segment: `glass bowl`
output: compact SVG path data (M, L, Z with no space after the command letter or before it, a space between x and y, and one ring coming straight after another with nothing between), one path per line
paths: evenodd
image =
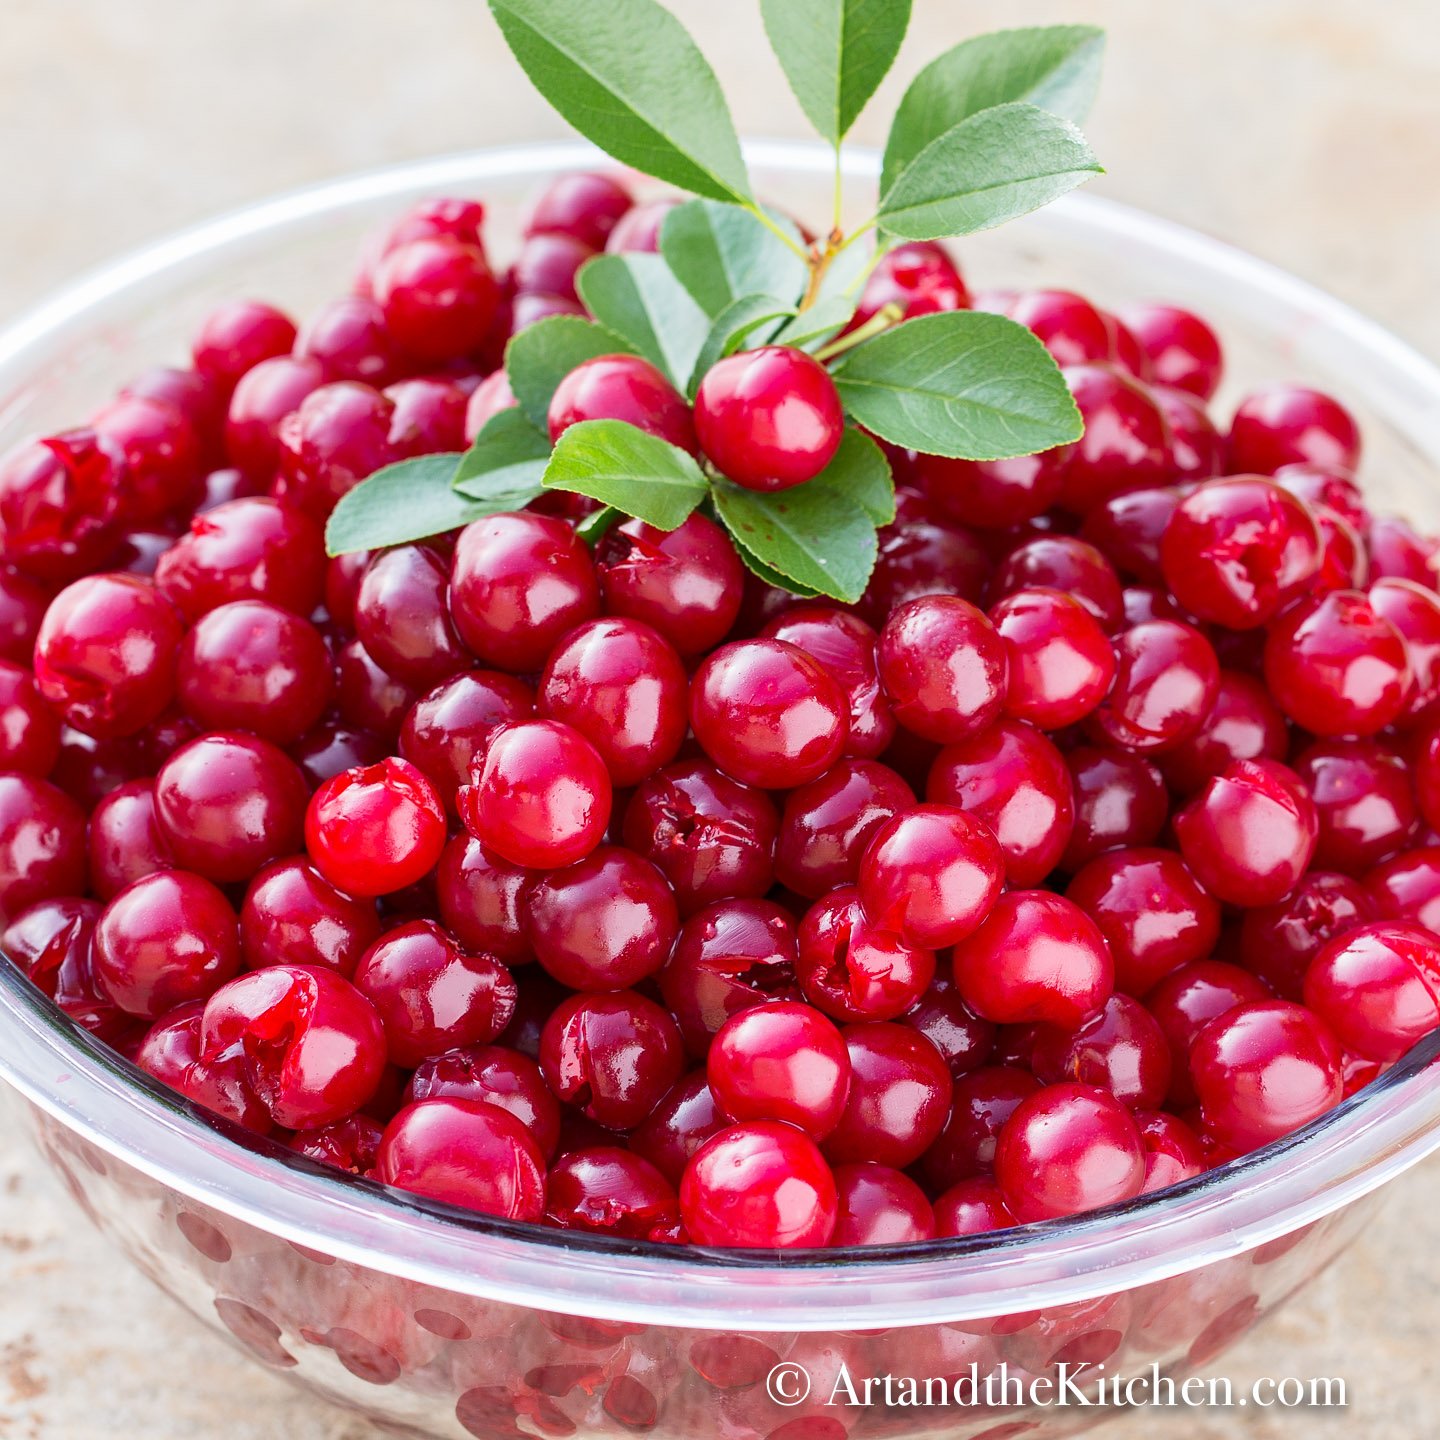
M1440 1146L1439 1033L1422 1043L1375 1084L1285 1141L1159 1195L1074 1220L891 1250L790 1253L681 1250L545 1231L468 1214L329 1173L272 1144L241 1135L145 1077L66 1019L9 965L0 964L0 1074L16 1089L20 1121L91 1221L164 1290L259 1361L402 1433L458 1437L637 1435L768 1440L1060 1433L1105 1414L1026 1403L1014 1389L1083 1363L1123 1376L1202 1368L1331 1261L1371 1218L1382 1183ZM459 155L320 186L184 232L85 280L0 335L0 449L41 428L75 421L135 371L179 357L201 314L225 297L259 295L303 313L340 287L362 236L417 196L462 192L486 200L497 254L513 243L525 197L556 171L610 163L577 144ZM1367 437L1366 482L1382 504L1435 523L1434 478L1440 458L1440 371L1357 314L1285 274L1199 235L1099 199L1075 197L963 248L967 277L979 286L1047 283L1082 290L1103 303L1158 297L1193 306L1215 323L1227 344L1229 394L1270 378L1304 379L1333 391L1358 413ZM747 148L759 191L801 216L827 214L832 158L819 146L759 142ZM844 1366L852 1381L892 1376L891 1402L830 1404ZM844 165L857 211L874 183L876 156L854 152ZM905 1378L932 1383L916 1405ZM1009 1389L984 1384L1004 1366Z

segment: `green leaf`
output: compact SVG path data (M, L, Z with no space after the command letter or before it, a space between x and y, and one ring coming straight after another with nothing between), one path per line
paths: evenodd
M1016 103L989 108L959 123L927 145L882 195L878 218L883 233L908 241L967 235L996 226L1051 202L1103 170L1075 125L1033 105Z
M461 494L482 501L498 493L531 491L530 499L540 492L541 481L551 450L548 435L535 428L517 406L496 413L487 421L469 450L462 457L452 483Z
M896 445L932 454L969 459L999 459L1034 453L1077 440L1083 432L1082 420L1058 367L1033 332L1001 316L983 312L955 311L914 318L850 349L832 365L832 374L847 412L870 432Z
M602 506L576 522L575 529L577 536L587 544L593 546L612 528L624 519L623 512L608 506Z
M735 542L737 552L747 568L764 582L777 588L785 590L802 598L814 598L822 593L788 577L766 564L748 551L732 533L732 538Z
M887 525L895 519L896 509L895 488L889 462L879 445L869 436L854 428L847 428L836 454L828 466L808 484L820 484L837 494L842 494L859 506L877 526Z
M550 401L561 380L582 362L604 355L633 352L629 344L619 336L595 323L577 316L563 315L545 318L523 329L510 340L505 353L505 367L513 391L524 414L537 428L545 429Z
M559 439L544 475L544 486L585 495L666 531L676 529L707 496L708 482L694 459L681 449L624 421L594 419L569 426Z
M618 160L686 190L718 200L749 201L752 195L734 126L714 72L677 18L654 0L489 0L491 9L512 52L536 88L571 125Z
M767 327L767 322L777 322L794 316L794 308L769 295L746 295L738 298L725 308L712 324L693 367L687 389L692 400L704 375L721 359L743 348L746 342L756 331Z
M839 294L831 296L823 296L808 308L800 312L774 335L770 343L805 349L814 347L832 338L848 324L856 309L855 299Z
M1077 124L1083 121L1097 92L1105 39L1103 30L1088 26L1058 26L1004 31L968 39L934 60L913 80L894 116L885 151L881 183L883 194L928 144L961 122L982 110L1014 102L1030 103Z
M452 481L461 458L457 452L413 458L382 468L345 494L333 510L326 528L327 553L332 556L356 551L384 548L449 532L487 514L515 507L471 500L452 489Z
M788 305L798 301L808 280L807 263L749 211L733 206L698 199L675 207L662 221L659 248L670 269L710 317L717 317L737 299L752 294L770 294ZM768 211L775 224L804 250L802 237L792 222Z
M760 0L766 32L800 106L821 136L837 147L890 68L898 52L910 20L911 0Z
M585 263L578 275L579 296L598 323L624 338L640 354L663 370L679 390L687 384L710 327L709 319L659 255L650 254L600 255Z
M879 549L874 521L856 501L823 477L773 494L751 491L720 479L713 483L712 494L717 513L747 559L752 557L774 573L813 592L853 604L863 595Z

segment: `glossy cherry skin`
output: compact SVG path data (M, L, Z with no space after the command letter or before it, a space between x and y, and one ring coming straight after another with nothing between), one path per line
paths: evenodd
M534 715L534 696L529 686L517 678L497 671L469 670L446 680L415 702L406 715L399 737L400 754L427 776L443 799L448 813L455 815L459 788L469 782L472 766L499 726L526 721Z
M244 600L264 601L307 617L320 602L324 547L319 527L308 517L266 497L247 497L229 501L197 517L156 564L155 586L190 622L225 603Z
M305 399L324 385L328 378L326 368L318 359L288 355L265 360L242 376L231 396L224 431L225 457L250 483L267 488L276 477L281 458L279 427L286 418L297 411Z
M422 377L399 382L386 388L383 393L394 404L390 438L397 448L408 456L455 452L465 448L464 424L470 396L460 386L440 379Z
M381 1023L372 1006L347 981L329 971L279 965L245 974L223 986L207 1000L201 1027L201 1059L207 1063L239 1060L252 1088L277 1124L289 1129L309 1129L330 1124L364 1107L376 1092L384 1071L385 1045Z
M544 1213L544 1156L527 1129L515 1116L488 1101L437 1097L405 1106L386 1127L377 1156L374 1179L449 1204L512 1220L538 1221Z
M832 461L844 432L844 416L836 388L824 366L805 352L781 346L768 346L736 353L716 362L701 380L695 403L695 428L702 450L723 474L746 489L774 492L811 480Z
M1109 640L1093 615L1073 596L1049 589L1023 589L1012 592L992 608L989 617L1008 648L1008 679L1005 713L1048 730L1061 729L1084 718L1105 698L1114 675L1116 662Z
M511 1113L526 1127L545 1158L552 1158L559 1144L561 1119L559 1105L550 1091L536 1061L502 1045L477 1045L456 1048L420 1061L405 1090L405 1102L452 1098L485 1101Z
M514 979L506 968L490 956L466 954L433 920L414 920L385 933L363 954L352 981L375 1008L384 1028L391 1063L410 1070L424 1060L460 1046L489 1043L501 1033L514 1014L518 995Z
M366 1115L356 1114L330 1125L297 1132L289 1141L289 1148L311 1160L349 1174L369 1178L373 1172L383 1134L383 1125Z
M1365 926L1335 937L1318 952L1305 974L1303 988L1304 1004L1324 1021L1346 1053L1381 1062L1397 1060L1410 1046L1440 1025L1440 945L1433 934L1417 926L1384 922Z
M682 927L669 960L657 979L661 996L678 1023L688 1048L699 1058L707 1054L714 1036L731 1016L757 1005L799 998L796 967L797 942L793 920L782 907L769 900L735 899L716 902L692 915Z
M32 903L62 895L76 895L86 891L86 844L84 812L69 796L50 783L29 775L0 773L0 914L11 916Z
M680 1187L681 1214L693 1244L741 1248L813 1248L828 1245L836 1224L837 1198L833 1174L813 1140L790 1126L769 1120L731 1126L712 1137L702 1146L688 1165Z
M836 1128L845 1109L852 1072L845 1042L835 1024L806 1003L778 1001L744 1009L729 1018L715 1036L706 1061L709 1088L722 1115L736 1122L775 1120L794 1125L815 1140L822 1140Z
M339 724L326 724L317 727L289 748L289 752L300 767L308 785L316 787L345 770L375 764L384 759L390 747L373 732L357 730Z
M1360 740L1329 740L1310 745L1295 761L1295 771L1314 801L1319 827L1314 862L1318 867L1358 876L1409 845L1417 824L1417 793L1423 808L1426 800L1426 762L1423 751L1415 767L1413 789L1411 770L1398 754L1375 742Z
M885 822L873 837L860 863L858 887L867 918L879 928L896 932L908 943L933 950L954 945L974 932L993 908L1004 883L1006 857L990 828L957 807L942 805L915 806Z
M897 773L876 761L843 759L820 777L791 791L786 797L775 852L775 874L781 884L812 900L838 887L857 883L861 860L873 835L888 821L915 805L914 792Z
M1434 587L1439 563L1436 540L1421 535L1406 521L1398 517L1383 516L1374 518L1363 531L1372 579L1405 578L1423 586Z
M1003 720L976 737L944 747L932 764L925 793L929 802L958 807L992 830L1004 855L1006 880L1013 886L1030 887L1040 884L1056 867L1069 841L1075 813L1070 776L1063 757L1048 737L1024 722Z
M1146 386L1108 364L1071 365L1065 375L1085 422L1085 433L1076 444L1066 467L1061 502L1065 508L1081 515L1121 492L1164 484L1169 478L1171 437L1168 422Z
M257 873L248 886L240 913L241 952L247 969L258 969L277 964L314 966L329 969L349 979L364 952L380 937L380 925L373 903L343 894L299 856L273 862Z
M435 550L423 545L402 545L379 552L368 562L357 590L353 615L355 632L369 654L389 674L415 689L427 690L468 667L471 659L453 627L447 603L450 576L446 559Z
M1198 617L1238 630L1261 626L1305 591L1321 567L1322 541L1306 504L1274 483L1244 476L1201 486L1181 502L1168 523L1160 550L1165 579L1179 604Z
M183 871L167 871L144 877L126 888L107 905L95 929L94 962L97 976L115 1003L128 1013L155 1020L180 1004L206 999L239 972L241 963L235 912L222 893L202 876Z
M38 582L8 566L0 565L0 657L11 663L28 668L33 665L34 642L50 601L50 592Z
M1132 996L1117 993L1095 1014L1070 1031L1041 1026L1032 1049L1031 1062L1036 1077L1047 1085L1070 1080L1102 1089L1132 1110L1163 1106L1170 1087L1172 1064L1168 1043L1156 1019Z
M1398 724L1408 730L1440 719L1440 597L1432 590L1411 580L1379 579L1368 588L1367 597L1378 615L1392 624L1404 640L1412 674L1412 687Z
M615 787L631 787L676 757L687 731L688 676L677 652L656 630L640 621L603 617L578 626L550 653L537 690L537 713L543 717L565 722L590 740L604 760Z
M674 1185L678 1186L689 1161L704 1142L729 1124L716 1107L703 1068L681 1079L666 1095L655 1109L628 1137L631 1149L647 1160Z
M1195 1094L1190 1075L1189 1056L1194 1040L1210 1021L1238 1006L1271 999L1267 986L1254 975L1240 967L1217 960L1202 960L1183 966L1160 981L1145 998L1145 1004L1166 1037L1172 1059L1171 1083L1169 1097L1173 1110L1194 1102Z
M548 410L549 435L553 443L573 424L594 420L621 420L689 452L696 450L695 427L688 404L654 365L635 355L609 355L585 361L567 374L556 389Z
M1416 922L1440 935L1440 846L1426 846L1403 852L1378 866L1364 877L1364 885L1374 900L1380 915L1385 918Z
M29 774L42 778L49 774L60 755L60 719L42 697L30 672L0 659L0 769Z
M242 375L264 360L289 354L297 336L296 326L284 312L257 300L231 300L218 305L202 320L192 347L192 357L196 370L223 390L232 388Z
M700 745L721 770L746 784L778 789L803 784L822 775L841 754L848 732L848 702L839 685L814 659L793 645L772 639L735 642L712 653L695 672L690 689L690 724Z
M659 971L668 960L680 926L674 893L656 866L628 849L605 845L571 865L539 876L525 894L523 908L525 932L539 964L569 989L587 991L626 989Z
M21 445L0 458L0 541L6 561L27 575L51 584L64 584L103 565L114 548L120 523L125 469L119 447L88 429L75 429Z
M774 855L779 819L772 800L764 791L739 783L704 762L683 760L672 763L641 783L631 798L622 823L623 843L658 866L674 888L683 916L719 899L762 897L771 887L774 876Z
M456 545L450 595L451 613L462 640L485 664L518 674L538 671L561 636L576 625L593 618L599 612L599 588L590 553L571 526L556 518L526 512L499 514L477 520L463 530Z
M1218 385L1223 366L1222 349L1218 338L1206 322L1192 312L1169 304L1126 305L1120 312L1120 317L1139 342L1148 360L1152 379L1157 384L1179 388L1205 401L1211 397Z
M837 1218L830 1242L833 1248L917 1243L936 1238L936 1217L921 1187L899 1171L883 1164L865 1162L835 1165L833 1172L837 1195Z
M633 197L619 181L607 175L589 172L574 172L561 175L550 182L535 200L525 223L525 236L554 233L569 235L595 248L603 247L614 228L633 205Z
M1412 681L1405 644L1398 630L1358 591L1339 591L1296 605L1270 625L1264 651L1265 680L1281 707L1294 722L1318 736L1371 736L1393 722L1403 711Z
M834 1163L868 1161L903 1169L916 1162L937 1139L950 1113L953 1083L947 1063L927 1038L907 1025L891 1023L851 1024L841 1032L849 1058L849 1087L842 1114L823 1145L828 1159Z
M1153 762L1142 756L1115 748L1082 746L1069 751L1063 758L1071 777L1075 819L1059 865L1072 874L1106 850L1126 846L1151 844L1158 838L1167 819L1169 804L1163 777Z
M88 834L89 865L92 888L101 899L109 900L131 882L156 871L172 868L175 861L156 821L153 781L135 780L116 787L91 812Z
M858 605L859 613L877 630L885 625L889 616L907 602L933 595L951 595L977 603L982 597L993 565L978 534L958 524L925 516L900 519L879 531L879 551L867 590Z
M309 621L261 600L230 602L206 613L186 636L178 654L177 692L182 707L202 728L243 728L283 746L298 740L322 718L331 697L333 681L330 655L319 632Z
M901 1022L923 1035L942 1057L955 1080L986 1064L994 1052L996 1026L977 1015L966 1005L951 977L938 973L921 999L901 1018Z
M200 436L185 415L166 400L125 393L98 411L91 422L97 434L117 447L125 459L126 483L121 500L121 516L133 525L160 522L186 505L191 508L198 502L201 482Z
M546 1223L558 1229L615 1235L631 1239L673 1243L680 1234L679 1200L673 1185L643 1158L617 1146L596 1146L566 1153L553 1167L546 1180Z
M307 793L305 781L294 761L269 742L259 737L231 732L205 734L174 751L155 777L155 811L159 830L173 854L184 860L186 867L220 883L245 882L266 862L301 849Z
M1213 1020L1201 1031L1190 1050L1190 1070L1206 1129L1221 1143L1234 1151L1247 1152L1283 1136L1337 1105L1342 1097L1341 1049L1325 1021L1302 1006L1279 999L1241 1005Z
M1208 1167L1204 1145L1189 1124L1167 1111L1139 1110L1133 1116L1145 1148L1145 1182L1140 1193L1149 1194L1203 1173Z
M1131 579L1154 585L1162 582L1161 549L1163 534L1183 496L1177 487L1163 486L1124 492L1091 509L1083 520L1080 533L1083 539L1099 549L1119 572Z
M1108 632L1119 627L1123 619L1123 594L1116 568L1102 550L1082 539L1067 535L1037 537L1013 548L992 574L988 593L992 606L1021 590L1062 591L1081 604Z
M1012 891L1002 895L988 918L975 933L954 949L955 982L970 1009L995 1023L1014 1024L1037 1022L1073 1027L1103 1004L1113 989L1114 965L1102 933L1081 908L1062 897L1043 891Z
M1355 420L1339 402L1321 392L1297 385L1278 385L1250 394L1239 406L1231 423L1227 462L1230 473L1273 474L1283 466L1299 463L1349 472L1355 471L1360 451L1360 435Z
M858 891L844 886L817 902L804 916L799 933L796 975L807 1000L833 1018L850 1022L892 1020L904 1014L927 989L935 973L935 955L930 949L909 944L896 935L872 925L865 917Z
M274 496L320 520L326 518L340 497L377 470L402 457L390 439L394 404L370 385L348 380L321 386L309 394L276 428L281 471L272 490Z
M1108 943L1114 962L1116 986L1131 995L1143 995L1166 974L1185 964L1211 955L1220 933L1221 908L1199 884L1182 859L1171 850L1137 848L1112 850L1094 859L1077 872L1064 894L1094 920Z
M970 298L964 282L952 259L942 245L931 241L916 241L900 244L885 252L867 280L861 294L852 326L857 326L869 320L887 304L898 305L904 318L959 309L969 308Z
M183 632L178 614L149 582L129 575L92 575L69 586L50 604L35 643L35 680L42 696L74 727L102 739L132 735L162 714L175 694L176 658Z
M733 628L741 605L745 571L733 544L721 529L705 516L695 512L673 531L664 532L637 520L627 520L609 530L596 548L596 562L606 612L650 624L684 656L696 656L717 646Z
M433 786L413 765L390 756L378 764L345 771L320 786L312 797L305 817L305 845L312 863L329 882L352 896L376 896L400 891L424 877L435 865L445 844L446 830L443 807Z
M530 871L507 863L467 833L448 840L435 871L436 892L441 919L461 943L472 950L492 955L512 968L534 959L521 924L521 895L533 876Z
M1079 1083L1051 1084L1022 1102L1001 1129L996 1148L995 1175L1008 1210L1022 1223L1075 1214L1127 1200L1140 1193L1145 1177L1144 1145L1126 1108L1104 1091Z
M792 644L814 658L846 692L849 703L849 728L844 754L856 758L873 758L883 753L895 735L896 722L881 691L875 657L876 632L857 616L827 605L793 605L766 625L761 636Z
M1236 761L1174 816L1174 828L1185 862L1204 887L1221 900L1247 907L1275 904L1292 889L1312 861L1319 832L1315 806L1298 775L1275 760Z
M403 368L403 362L385 326L383 312L378 303L367 295L341 296L316 310L301 328L294 350L296 356L317 360L330 380L362 382L368 386L381 387L398 378Z
M643 1121L680 1077L683 1070L683 1043L672 1016L653 1002L629 990L614 993L575 995L561 1003L546 1021L541 1034L539 1063L555 1096L608 1130L629 1130Z
M1201 632L1188 624L1158 618L1135 625L1120 633L1115 642L1116 666L1113 688L1088 722L1097 737L1128 749L1144 752L1161 751L1196 734L1215 703L1221 669L1214 648Z
M571 864L589 854L600 842L610 821L612 787L602 757L582 734L557 720L534 720L498 729L474 768L472 784L460 790L458 801L461 817L470 833L512 864L547 869Z
M397 245L383 258L374 276L374 295L382 310L387 331L397 346L418 361L435 364L457 359L478 348L491 326L501 294L480 247L453 236L435 236Z
M906 603L892 613L882 630L876 658L881 681L899 723L925 738L942 743L957 742L982 731L997 718L1005 702L1009 664L1006 645L981 610L954 595L931 595Z
M950 1113L940 1134L919 1163L919 1172L931 1191L943 1190L965 1179L993 1173L996 1138L1005 1121L1025 1098L1035 1093L1040 1085L1028 1070L992 1064L955 1078Z
M1167 783L1177 792L1187 796L1204 787L1208 780L1236 760L1267 759L1284 760L1289 751L1290 736L1285 717L1261 681L1238 670L1221 670L1214 701L1198 729L1176 745L1167 748L1156 758Z
M943 1192L934 1202L935 1230L936 1237L959 1237L1007 1228L1017 1223L1005 1202L999 1186L992 1179L977 1177L961 1181Z
M1048 510L1058 499L1063 482L1063 469L1070 447L1061 447L1035 455L994 461L972 461L919 454L914 461L915 478L938 513L961 523L985 529L1005 529L1032 519Z
M1374 919L1378 913L1376 903L1360 881L1349 876L1318 869L1309 871L1291 894L1275 905L1246 911L1239 928L1236 958L1283 999L1300 1000L1304 975L1315 955L1331 940L1352 931Z

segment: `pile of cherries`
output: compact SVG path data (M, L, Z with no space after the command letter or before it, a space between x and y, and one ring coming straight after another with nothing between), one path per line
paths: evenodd
M1087 424L1080 442L1031 458L982 464L891 451L900 497L868 592L854 608L796 598L748 575L725 533L702 512L668 534L629 520L589 547L574 528L589 503L561 494L428 542L326 560L321 526L339 496L384 463L462 447L512 397L500 364L507 337L543 315L578 312L575 270L597 250L651 250L668 201L639 204L612 178L577 174L541 196L509 272L491 270L476 201L418 204L370 248L354 290L297 327L268 304L228 302L204 319L188 367L147 371L82 427L21 445L0 463L0 948L69 1014L147 1071L220 1116L339 1169L490 1214L633 1239L726 1246L845 1246L919 1241L1074 1214L1163 1188L1289 1133L1370 1080L1440 1022L1440 619L1435 542L1364 504L1356 423L1334 398L1294 385L1251 394L1222 433L1206 411L1222 370L1217 338L1196 315L1161 305L1112 314L1059 290L975 297L939 246L903 245L868 280L857 324L893 301L908 315L980 304L1031 326L1064 368ZM643 359L604 356L564 380L550 412L552 435L579 419L622 418L705 455L740 483L778 489L814 474L838 445L844 420L823 366L773 347L712 374L693 409Z

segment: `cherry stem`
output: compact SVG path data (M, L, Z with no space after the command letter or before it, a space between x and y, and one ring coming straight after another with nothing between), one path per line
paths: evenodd
M898 323L903 317L903 310L899 305L891 303L884 306L864 324L814 352L816 359L822 362L840 355Z

